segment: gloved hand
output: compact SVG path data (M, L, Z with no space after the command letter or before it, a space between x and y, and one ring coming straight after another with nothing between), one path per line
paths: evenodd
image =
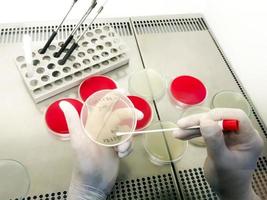
M249 200L260 199L254 192L251 185L252 175L253 171L256 167L257 160L261 153L263 148L263 140L255 129L247 116L242 110L234 109L221 108L219 109L214 109L207 113L194 115L181 119L177 123L180 128L181 129L173 133L176 138L187 140L202 135L207 145L207 157L204 166L205 177L212 188L222 200ZM237 132L229 132L223 133L220 127L216 122L224 119L235 119L239 120L239 124L240 130ZM183 130L194 125L200 125L200 131Z
M106 147L98 145L91 141L85 134L82 127L78 113L72 105L65 101L60 102L60 106L65 115L70 133L71 144L74 151L75 160L71 183L68 194L68 200L76 200L99 199L99 200L106 199L107 195L111 192L116 180L119 168L119 158L128 155L131 149L131 141L122 144L115 149L110 147ZM111 129L120 123L120 121L128 118L130 110L122 110L116 110L119 111L110 116L115 119ZM96 129L104 123L98 120L103 120L103 118L98 118L99 112L92 112L89 119L94 119L94 125ZM138 119L142 119L143 115L139 110L135 110ZM101 101L97 106L105 106L105 102Z

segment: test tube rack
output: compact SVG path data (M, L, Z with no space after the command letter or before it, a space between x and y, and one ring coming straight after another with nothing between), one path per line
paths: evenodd
M55 42L50 45L45 55L39 53L44 43L34 43L33 47L34 51L32 53L33 61L32 65L34 73L29 77L27 73L27 65L25 61L25 57L21 55L17 56L15 60L17 68L27 88L35 103L37 103L80 84L85 79L89 76L99 74L103 74L127 64L129 60L128 48L125 43L116 33L114 29L110 26L105 25L88 31L82 38L82 39L79 43L79 47L75 50L64 65L59 65L58 61L63 58L68 49L65 50L59 58L54 57L53 54L58 51L63 43L62 41Z

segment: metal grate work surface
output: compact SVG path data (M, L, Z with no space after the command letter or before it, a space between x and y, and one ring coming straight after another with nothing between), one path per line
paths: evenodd
M161 19L141 20L137 20L133 21L133 24L136 31L138 35L141 34L161 33L182 32L200 31L207 30L207 28L203 19L204 18L179 18Z
M108 198L108 200L132 200L136 199L157 200L164 200L179 199L175 184L175 180L173 179L171 174L163 174L161 175L157 175L149 177L145 177L123 181L117 182L116 183L111 193ZM58 192L47 194L38 195L24 198L24 200L56 200L61 199L63 200L67 198L67 190L62 192ZM19 199L14 199L17 200Z
M204 173L202 168L196 168L187 170L181 171L179 171L179 180L182 186L183 194L184 195L186 199L195 200L219 200L218 196L211 189L204 176ZM267 161L266 157L262 156L264 157L260 157L257 164L257 168L254 173L253 176L252 186L257 195L261 197L262 200L267 198Z
M13 43L22 42L22 38L23 34L29 34L34 42L47 40L52 33L52 31L58 26L53 25L49 26L46 25L42 26L34 26L16 27L2 28L0 31L0 44L3 43L1 44ZM131 31L129 22L116 22L104 23L99 22L101 23L95 23L88 29L90 30L94 29L100 26L109 25L113 27L119 35L124 36L128 36L132 35L132 31ZM63 25L55 39L58 40L62 40L66 38L70 34L72 30L75 26L75 24L70 24L66 25ZM82 24L80 28L78 29L77 34L81 34L88 25L89 24Z

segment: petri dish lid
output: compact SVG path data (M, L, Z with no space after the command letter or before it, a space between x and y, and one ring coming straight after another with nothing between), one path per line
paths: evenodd
M212 107L215 108L235 108L243 110L248 116L250 116L252 111L250 105L246 99L241 93L233 91L221 91L214 96L212 102Z
M186 106L186 105L190 106L191 105L196 105L201 103L205 100L207 95L207 91L205 85L198 79L194 77L190 76L181 76L177 77L171 82L170 87L170 91L171 95L175 102L181 105L181 104Z
M161 165L168 164L172 162L175 162L180 160L184 154L187 148L188 144L188 142L177 139L173 137L173 131L164 131L161 133L148 133L144 134L144 145L145 149L148 154L151 161L153 163L157 165ZM158 122L149 126L148 130L166 129L169 128L177 128L177 125L171 122L165 121L167 122Z
M129 92L134 95L140 96L150 101L155 100L157 100L164 96L166 88L166 82L161 75L157 72L153 70L149 69L145 69L137 72L131 75L129 79Z
M181 118L187 117L192 115L197 114L205 113L210 111L210 108L206 107L198 106L194 106L196 107L192 107L185 109L181 116ZM197 146L204 147L206 146L206 144L203 137L196 137L198 138L194 138L188 141L190 142L190 143Z
M136 130L141 130L147 127L151 122L153 118L152 108L151 107L149 103L144 99L140 97L136 96L128 96L128 97L133 104L135 108L139 110L143 113L144 117L140 120L137 120Z
M93 76L88 78L81 83L79 87L79 94L80 98L84 101L90 96L94 93L100 90L107 89L115 89L117 88L117 84L110 78L106 76L100 75L96 75L98 76Z
M131 138L132 134L121 136L116 136L116 132L133 132L135 129L137 121L134 106L131 101L118 90L101 90L93 94L86 100L82 109L81 116L82 123L84 130L86 134L91 140L97 144L104 146L110 147L117 146L125 142Z
M54 134L64 137L69 135L69 132L66 120L63 112L59 106L59 103L64 100L70 103L75 107L79 114L80 115L83 104L83 103L78 100L69 98L64 98L66 99L61 99L56 101L49 105L49 106L46 111L45 116L46 126L47 124L48 129Z
M27 169L20 162L13 160L8 160L4 159L6 160L0 160L0 195L1 199L5 200L14 199L21 199L25 198L28 194L30 186L30 178Z

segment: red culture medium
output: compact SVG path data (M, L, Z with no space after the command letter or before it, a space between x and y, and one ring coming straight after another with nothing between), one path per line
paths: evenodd
M206 88L202 82L198 79L194 77L190 76L180 76L175 78L172 82L170 86L170 91L172 96L177 103L181 103L187 105L194 105L199 104L205 100L207 93Z
M79 114L80 115L83 104L83 103L75 99L67 98L65 99L61 99L56 101L49 106L46 112L45 116L45 120L48 127L53 133L61 135L68 135L69 133L69 132L66 120L64 114L59 105L60 102L62 101L66 101L70 103L75 107Z
M149 103L144 99L140 97L136 96L128 96L128 97L133 104L135 108L141 111L144 115L143 119L137 121L136 130L140 130L145 128L149 125L152 120L152 109Z
M98 75L96 76L94 76L90 77L82 82L79 88L79 94L82 100L85 101L86 101L86 99L94 93L101 90L110 89L117 89L117 86L115 82L110 78L106 76Z

